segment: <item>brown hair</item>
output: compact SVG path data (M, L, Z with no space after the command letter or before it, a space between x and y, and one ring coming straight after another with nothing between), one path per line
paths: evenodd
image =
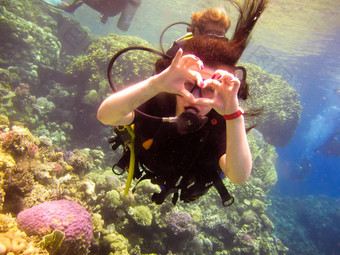
M230 41L225 40L215 36L209 35L202 35L196 36L186 41L182 48L186 54L193 54L199 57L205 65L214 66L221 65L235 66L241 56L249 41L250 34L259 17L265 8L267 3L270 0L245 0L243 5L241 6L234 2L240 12L235 31ZM171 64L172 58L162 58L157 61L155 66L157 74L165 69ZM248 98L248 84L243 80L238 94L239 98L244 99Z
M218 8L211 8L205 10L201 12L197 12L192 14L191 19L192 28L197 27L200 32L204 34L205 28L206 23L211 23L217 26L219 26L224 27L225 31L225 32L229 29L231 22L227 14L224 9Z

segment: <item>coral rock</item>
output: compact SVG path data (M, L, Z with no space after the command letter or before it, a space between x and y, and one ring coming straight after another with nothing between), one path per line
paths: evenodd
M65 239L60 249L62 250L64 254L86 254L91 242L93 235L93 230L91 216L84 207L75 202L66 200L45 202L41 204L25 210L19 213L17 217L19 228L26 232L29 235L37 235L42 236L50 233L55 229L59 230L65 233Z

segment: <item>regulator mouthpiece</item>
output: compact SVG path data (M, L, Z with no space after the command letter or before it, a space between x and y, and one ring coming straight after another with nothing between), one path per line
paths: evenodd
M190 108L186 108L184 112L179 116L176 122L177 126L177 131L181 134L185 134L194 132L202 128L204 124L208 121L208 117L200 115L196 109L194 108L188 107Z

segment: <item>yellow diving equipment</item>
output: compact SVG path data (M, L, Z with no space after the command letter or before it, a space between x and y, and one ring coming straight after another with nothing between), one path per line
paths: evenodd
M135 155L134 144L135 134L133 129L134 127L134 125L129 126L117 127L117 130L122 133L126 133L126 131L127 131L129 135L129 139L126 140L125 143L129 148L130 150L130 157L129 164L128 175L125 187L124 194L126 196L128 194L132 179L133 179L135 168Z

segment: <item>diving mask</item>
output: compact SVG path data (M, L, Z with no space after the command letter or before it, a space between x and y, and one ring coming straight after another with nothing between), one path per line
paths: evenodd
M191 93L197 98L206 98L210 99L214 98L216 93L215 89L210 86L208 86L204 88L199 87L197 84L197 82L194 83L186 81L184 84L185 89L189 91Z

